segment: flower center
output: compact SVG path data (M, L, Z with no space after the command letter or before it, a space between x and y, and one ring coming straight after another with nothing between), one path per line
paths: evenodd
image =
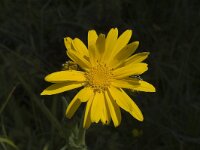
M91 68L89 72L86 73L86 77L88 81L89 86L90 86L95 90L99 92L100 92L107 89L110 85L111 80L113 75L112 74L112 69L111 69L107 66L105 65L107 64L101 65L103 64L99 64L96 66Z

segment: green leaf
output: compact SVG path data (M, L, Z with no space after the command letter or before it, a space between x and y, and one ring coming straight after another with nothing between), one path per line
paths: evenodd
M0 138L0 143L5 143L18 150L18 148L14 143L14 142L7 138L1 137Z

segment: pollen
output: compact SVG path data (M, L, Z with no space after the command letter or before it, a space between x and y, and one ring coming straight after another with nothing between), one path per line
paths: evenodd
M95 91L100 92L105 90L109 87L113 76L112 71L112 69L105 64L99 64L93 67L87 72L86 73L85 75L88 82L88 86L92 87Z

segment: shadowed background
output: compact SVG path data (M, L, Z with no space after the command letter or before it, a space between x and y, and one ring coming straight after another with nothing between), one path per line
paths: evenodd
M140 41L140 45L137 52L147 51L151 52L150 56L147 61L149 64L149 71L140 77L156 86L157 93L147 93L137 92L129 94L141 109L144 115L145 119L142 123L137 121L128 114L122 111L122 123L118 128L114 128L113 125L105 126L93 124L87 131L86 138L86 142L89 150L99 150L103 149L110 150L198 150L200 147L200 85L200 58L199 60L200 52L199 48L200 38L200 2L197 0L168 0L164 1L154 0L142 0L138 1L128 0L111 0L107 1L103 0L78 0L74 1L68 0L0 0L0 150L18 149L23 150L60 150L66 142L72 130L75 135L77 130L73 123L79 122L84 110L84 103L82 106L71 120L65 118L65 109L77 90L52 96L40 96L40 92L50 84L44 82L44 76L52 72L61 70L63 63L68 60L63 41L64 37L69 36L73 38L78 37L85 42L87 41L87 30L94 29L99 33L107 33L111 27L118 27L120 34L127 29L133 29L133 36L131 41L136 40Z

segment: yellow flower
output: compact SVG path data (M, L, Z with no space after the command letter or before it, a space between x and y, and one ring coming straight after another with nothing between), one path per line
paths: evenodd
M149 52L144 52L133 55L139 44L138 40L129 44L128 43L132 35L132 30L127 30L118 37L118 28L112 28L107 35L101 34L97 35L96 30L90 30L88 33L88 49L79 38L72 39L68 37L64 38L64 42L67 49L67 54L71 60L78 64L82 71L72 70L67 70L55 72L46 76L45 80L54 84L44 90L40 95L49 95L56 94L71 90L76 88L83 87L76 95L70 103L66 111L66 115L69 119L72 117L82 102L86 102L85 114L84 116L83 127L88 128L93 121L97 123L100 121L104 124L109 124L112 118L115 128L121 123L121 114L120 107L131 114L135 118L140 121L143 121L143 116L140 110L133 100L127 95L123 89L129 89L136 91L155 92L155 88L150 84L136 77L136 76L141 74L148 70L147 64L142 62L144 60L149 56Z

